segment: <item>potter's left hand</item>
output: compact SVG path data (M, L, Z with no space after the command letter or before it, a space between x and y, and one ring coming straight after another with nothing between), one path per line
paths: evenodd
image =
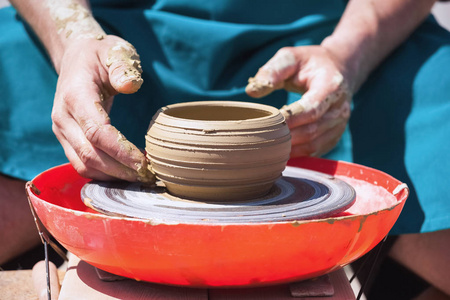
M254 78L250 78L246 89L247 95L258 98L265 96L278 89L304 94L299 100L280 109L283 114L291 131L292 139L292 146L291 157L304 156L319 156L328 152L336 145L344 131L350 116L350 103L352 94L349 82L345 75L345 71L329 50L321 46L307 46L303 47L288 47L280 49L265 65L261 67Z

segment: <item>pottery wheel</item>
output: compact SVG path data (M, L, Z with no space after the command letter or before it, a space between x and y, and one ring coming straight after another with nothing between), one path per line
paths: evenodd
M155 222L174 223L250 223L301 220L326 217L341 212L353 204L356 195L354 189L348 184L330 175L309 170L291 167L287 167L282 176L275 184L270 193L264 197L248 201L227 203L209 203L186 200L169 195L163 187L151 188L138 183L120 182L107 182L91 181L84 186L81 191L81 197L86 205L98 211L108 215L148 219Z

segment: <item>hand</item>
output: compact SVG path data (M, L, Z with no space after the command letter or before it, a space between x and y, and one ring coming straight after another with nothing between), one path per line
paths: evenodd
M100 180L110 180L116 178L131 181L154 182L154 176L148 169L144 154L134 145L125 138L111 123L108 114L112 106L114 94L123 93L134 93L139 89L142 83L140 62L138 54L132 45L115 36L106 36L98 40L93 38L73 40L66 48L62 58L52 114L53 130L64 149L66 156L77 171L83 176Z
M291 157L304 156L320 156L331 150L338 142L346 127L350 114L350 103L352 95L349 82L344 74L346 73L334 57L331 51L321 46L306 46L302 47L288 47L280 49L265 65L261 67L254 78L250 78L246 89L247 95L258 98L265 96L278 89L304 94L299 100L280 109L283 114L291 131L292 141Z

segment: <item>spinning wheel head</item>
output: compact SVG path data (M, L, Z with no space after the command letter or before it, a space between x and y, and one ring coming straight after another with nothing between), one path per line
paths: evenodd
M179 198L171 195L162 187L152 189L139 183L115 182L89 182L81 189L81 196L85 204L94 209L108 215L114 215L145 219L168 223L250 223L299 220L327 217L340 212L352 205L355 199L355 190L348 184L332 176L310 170L288 167L267 195L252 200L223 203L217 202L200 202Z

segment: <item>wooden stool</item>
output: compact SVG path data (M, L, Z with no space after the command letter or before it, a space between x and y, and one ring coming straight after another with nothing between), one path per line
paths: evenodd
M168 286L119 278L103 271L97 272L96 268L72 255L63 281L59 299L64 300L92 299L99 300L121 299L130 300L138 299L203 300L269 300L292 300L296 299L325 300L354 300L355 296L345 273L343 269L339 270L318 278L295 283L255 288L218 289L204 289Z

